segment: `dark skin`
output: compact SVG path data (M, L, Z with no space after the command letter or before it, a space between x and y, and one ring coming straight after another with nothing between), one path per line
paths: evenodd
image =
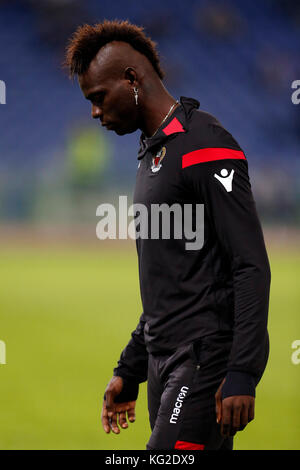
M79 77L79 83L85 97L92 102L92 117L101 121L102 125L109 124L109 129L115 131L119 136L134 132L138 129L142 130L146 136L151 136L156 130L176 100L168 93L151 64L145 56L132 48L129 44L122 42L111 42L102 48L91 63L87 72ZM138 105L136 105L134 97L134 88L138 88Z
M92 117L101 121L102 125L116 132L119 136L134 132L138 129L144 132L147 137L153 135L172 106L176 101L168 92L148 59L125 42L114 41L108 44L101 49L91 63L87 71L78 77L80 86L84 96L92 103ZM222 400L221 393L225 378L215 395L216 405L216 419L220 426L220 432L225 437L234 436L236 432L242 430L254 417L254 397L245 395L228 397ZM108 433L112 430L115 434L119 434L121 429L128 429L128 422L135 422L135 401L120 403L115 403L115 397L120 394L123 387L123 378L114 376L110 381L105 391L106 399L103 403L101 418L104 431ZM136 105L134 95L134 88L138 88L138 105Z
M127 420L132 423L135 421L135 408L136 402L134 401L119 403L114 402L115 397L120 393L123 387L123 381L121 377L113 377L110 381L105 391L106 400L103 401L103 404L101 416L102 425L105 432L109 433L111 429L116 435L120 433L119 425L123 429L128 428L128 424Z
M239 431L243 430L249 422L253 420L254 418L255 398L251 396L245 395L230 396L222 400L222 389L225 379L224 379L220 385L215 395L216 407L216 419L218 424L220 424L220 428L221 434L225 437L232 437Z

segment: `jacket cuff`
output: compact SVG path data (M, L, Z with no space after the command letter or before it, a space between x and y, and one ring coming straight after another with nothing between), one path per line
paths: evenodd
M139 383L132 379L129 379L125 377L123 377L122 373L118 374L117 372L114 372L114 376L118 376L122 378L123 382L123 387L121 393L115 397L114 402L117 403L122 403L131 401L135 401L137 399L139 391ZM104 394L104 399L105 401L106 397Z
M247 395L255 397L255 381L254 376L250 374L245 372L235 371L228 371L225 382L222 388L222 399L232 396L243 395Z

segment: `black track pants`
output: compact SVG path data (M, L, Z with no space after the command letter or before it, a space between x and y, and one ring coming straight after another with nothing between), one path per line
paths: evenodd
M148 384L148 405L150 422L152 433L146 449L171 449L232 450L233 444L233 438L224 439L220 433L220 426L216 423L215 402L215 394L226 373L227 362L231 347L232 339L224 336L214 336L200 339L192 344L181 347L173 354L161 356L149 355Z

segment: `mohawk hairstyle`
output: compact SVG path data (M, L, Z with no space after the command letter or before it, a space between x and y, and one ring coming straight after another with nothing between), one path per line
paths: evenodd
M147 57L157 73L161 80L164 78L165 74L160 65L160 60L158 52L156 48L156 43L144 34L144 28L130 23L129 21L114 20L114 21L105 20L101 23L93 25L85 24L77 29L68 41L64 65L69 70L69 74L72 79L76 75L80 75L86 72L91 62L102 47L112 41L123 41L129 43L135 49Z

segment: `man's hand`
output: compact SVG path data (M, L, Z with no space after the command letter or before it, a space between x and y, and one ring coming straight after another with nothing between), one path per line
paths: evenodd
M115 403L114 401L115 397L121 393L123 386L123 379L115 375L110 381L105 391L106 400L103 401L103 404L101 416L102 425L105 432L109 433L111 429L115 434L119 434L120 432L119 426L124 429L128 428L127 417L130 422L135 422L135 407L136 401L132 401L121 403Z
M237 431L243 430L248 423L254 419L255 398L248 395L240 395L227 397L222 401L222 389L225 379L224 379L215 395L216 405L216 415L217 421L221 426L221 434L225 437L234 436Z

